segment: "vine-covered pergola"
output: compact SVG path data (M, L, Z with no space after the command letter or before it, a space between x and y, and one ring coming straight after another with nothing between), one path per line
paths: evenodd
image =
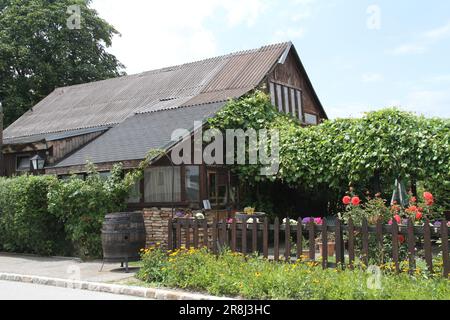
M268 96L260 92L235 101L232 101L210 121L211 125L222 130L239 128L270 129L278 129L280 136L280 169L276 177L266 177L258 175L258 166L240 166L235 168L242 179L255 185L268 179L281 181L293 187L308 191L325 191L336 196L335 200L352 185L361 191L366 190L387 194L391 193L395 179L400 178L413 186L419 181L443 185L450 181L450 119L428 118L394 108L390 108L367 113L361 118L328 120L316 126L305 126L287 115L278 113L271 104Z

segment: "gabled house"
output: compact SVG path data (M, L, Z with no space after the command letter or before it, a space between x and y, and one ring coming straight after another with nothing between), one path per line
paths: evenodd
M213 116L231 98L238 98L257 89L270 93L273 104L282 112L288 113L306 124L317 124L327 117L296 51L292 43L282 43L204 60L123 77L56 89L3 132L3 162L1 174L5 176L17 175L31 170L30 159L37 155L46 160L42 173L55 174L63 178L71 174L85 174L87 160L94 162L101 173L107 175L115 163L121 162L126 170L137 167L150 149L170 149L175 144L171 140L171 133L178 128L193 128L194 121L202 121ZM238 202L234 179L227 168L222 166L178 166L173 169L167 159L163 158L146 171L144 180L136 185L135 196L130 198L130 207L137 208L167 205L172 202L172 176L173 172L174 201L177 206L198 208L202 206L202 200L209 199L214 207L229 206Z

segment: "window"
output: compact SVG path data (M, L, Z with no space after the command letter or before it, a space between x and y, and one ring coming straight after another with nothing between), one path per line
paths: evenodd
M305 120L306 124L318 124L318 119L317 115L306 113L305 114Z
M284 93L284 112L287 114L291 113L290 112L290 106L291 108L289 101L289 88L287 87L283 87Z
M16 171L30 171L30 156L17 156L16 169Z
M186 197L188 201L193 202L199 202L200 198L200 186L199 167L197 166L187 166L185 169L185 179Z
M279 112L283 112L289 114L303 122L303 115L302 94L302 90L283 85L270 82L270 87L271 101L273 105L277 107Z
M103 172L99 172L99 175L102 180L106 180L111 176L111 172L110 171L107 171Z
M209 198L211 205L215 208L224 208L228 202L228 196L227 198L228 188L228 175L226 172L214 171L209 171L208 174L208 190Z
M277 89L277 104L279 112L283 112L283 107L282 90L282 86L278 84L276 85Z
M140 187L141 185L141 181L137 181L139 182L136 182L130 191L128 199L128 203L140 203L141 197L141 191Z
M159 203L172 202L172 183L173 185L173 201L177 202L181 201L180 169L180 167L155 167L145 170L144 179L145 188L144 189L144 197L146 203Z
M275 84L272 82L270 82L270 90L271 102L273 106L276 106L276 101Z
M296 90L292 89L290 89L291 97L291 103L293 107L292 108L292 115L293 117L297 117L298 113L298 104L296 100ZM301 119L300 117L299 119Z
M303 119L303 105L302 92L300 90L296 90L295 89L297 98L298 112L298 118L301 122L305 121Z

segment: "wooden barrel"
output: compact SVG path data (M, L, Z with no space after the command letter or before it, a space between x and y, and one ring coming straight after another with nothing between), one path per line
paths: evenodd
M146 243L146 234L143 216L141 212L124 212L122 213L114 213L106 215L103 223L102 234L102 244L104 261L109 262L117 262L140 261L140 250L144 248Z

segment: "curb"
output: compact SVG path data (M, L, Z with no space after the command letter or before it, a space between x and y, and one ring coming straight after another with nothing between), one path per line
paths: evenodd
M161 300L233 300L229 298L217 297L180 291L164 289L150 288L145 288L133 286L128 286L112 284L99 283L83 281L53 278L5 273L0 273L0 280L7 281L19 282L58 287L63 288L75 289L114 294L133 296L143 298Z

